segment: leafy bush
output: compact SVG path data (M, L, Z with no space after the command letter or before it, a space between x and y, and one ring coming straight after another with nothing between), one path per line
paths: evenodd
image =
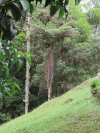
M91 86L90 84L91 88L91 92L95 97L97 93L100 94L100 79L98 77L96 80L92 81Z
M9 113L5 114L1 112L0 113L0 124L2 124L11 120L11 115Z

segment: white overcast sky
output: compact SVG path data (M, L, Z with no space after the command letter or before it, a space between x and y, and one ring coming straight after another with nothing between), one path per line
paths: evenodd
M91 0L82 0L80 3L80 5L85 4L88 6L88 10L84 9L86 8L82 6L81 8L84 13L86 13L86 12L94 7L93 2L92 4Z
M86 4L90 1L92 0L83 0L79 3L82 4Z

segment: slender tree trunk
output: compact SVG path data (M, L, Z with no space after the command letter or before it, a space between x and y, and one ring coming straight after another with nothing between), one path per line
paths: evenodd
M53 75L54 65L53 52L53 45L50 45L49 56L48 60L47 58L46 61L46 65L47 63L46 70L47 71L46 74L47 85L48 93L48 101L51 100L52 84L53 80Z
M25 114L29 113L28 112L28 107L29 101L27 100L29 100L28 96L29 98L29 82L30 76L29 71L30 67L28 61L26 61L26 75L25 88ZM30 22L31 16L29 12L28 13L28 21L27 34L27 52L30 52Z
M59 92L60 86L58 86L57 91L57 97L59 97Z

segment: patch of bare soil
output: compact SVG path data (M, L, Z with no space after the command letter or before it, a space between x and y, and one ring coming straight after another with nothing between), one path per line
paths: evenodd
M90 84L86 82L81 85L86 86Z
M92 115L96 117L100 117L100 113L99 115L97 112L92 111L92 113L91 111Z
M78 91L79 89L83 89L83 88L88 86L90 83L85 82L83 83L82 83L81 87L80 87L76 89L71 90L73 91Z
M71 98L67 99L63 104L68 103L74 100Z
M26 131L23 133L31 133L27 131Z

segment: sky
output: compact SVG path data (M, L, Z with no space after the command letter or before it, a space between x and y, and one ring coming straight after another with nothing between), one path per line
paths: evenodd
M86 3L84 4L86 4L90 1L92 0L83 0L79 3L82 4Z
M88 8L86 11L85 7L82 6L81 8L84 13L88 12L88 11L94 7L93 2L92 4L91 0L82 0L80 3L80 5L85 4L89 7Z

